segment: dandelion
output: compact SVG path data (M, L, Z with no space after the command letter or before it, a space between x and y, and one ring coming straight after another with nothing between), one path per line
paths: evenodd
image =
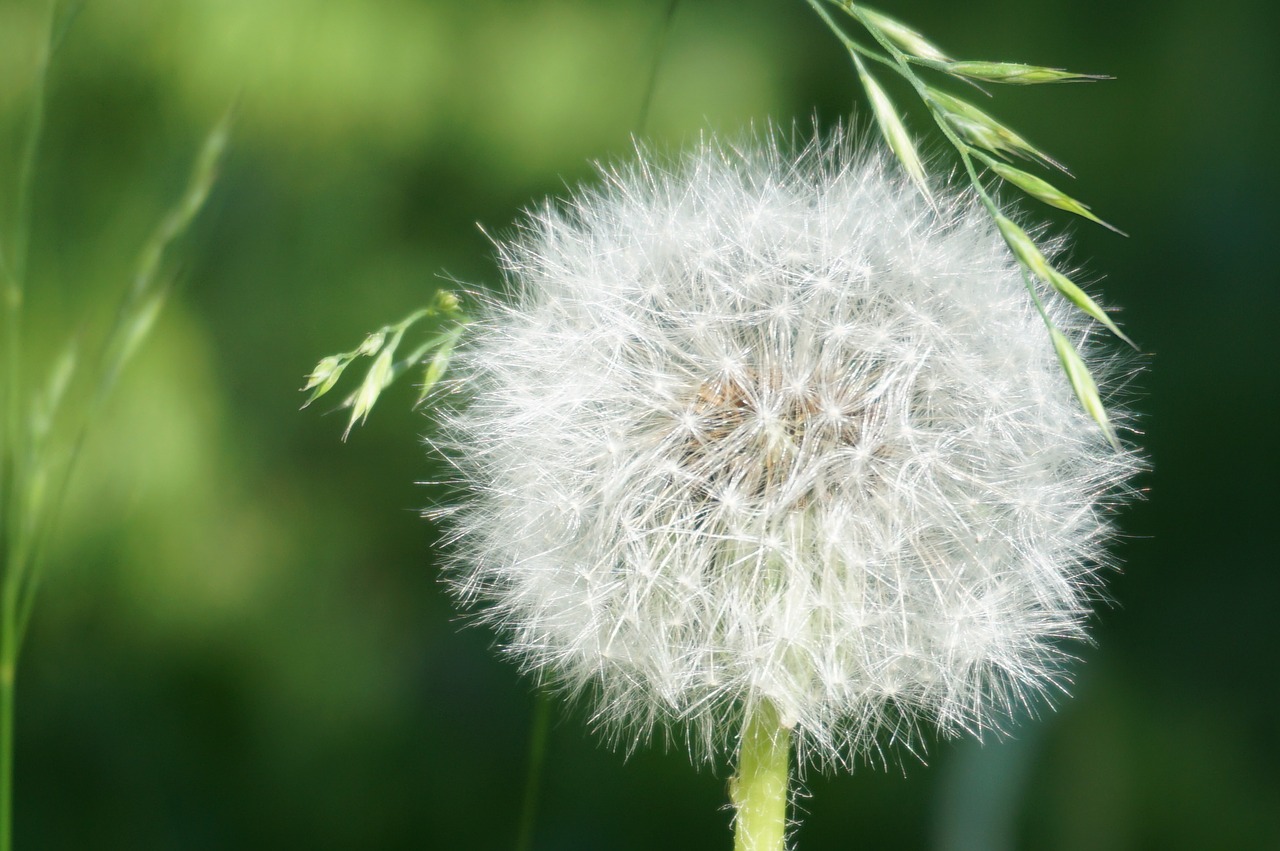
M781 848L789 749L802 770L885 761L918 750L925 725L948 735L998 730L1016 707L1036 704L1065 687L1071 640L1082 640L1110 529L1108 515L1138 464L1133 451L1115 451L1096 422L1081 409L1004 239L973 198L935 188L930 202L908 178L841 136L790 155L776 133L732 145L708 138L682 159L666 162L642 151L635 164L604 170L602 185L533 212L500 250L512 298L492 304L454 360L469 402L443 414L443 438L470 493L454 514L451 582L459 597L502 633L506 652L541 681L590 701L594 721L609 739L631 748L661 729L682 738L696 759L736 758L739 848ZM1091 352L1092 320L1042 283L1039 292L1054 326L1078 349ZM1096 375L1114 374L1096 354L1086 354Z

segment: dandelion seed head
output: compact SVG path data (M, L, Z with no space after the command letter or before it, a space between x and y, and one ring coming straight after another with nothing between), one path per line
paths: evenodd
M790 156L773 135L731 146L709 138L682 159L665 162L642 151L636 163L604 171L602 185L535 211L500 249L512 298L491 305L472 342L455 356L470 402L444 414L442 443L452 447L469 494L453 517L452 586L501 635L509 654L542 680L591 701L593 721L627 747L661 728L684 736L697 757L732 752L743 714L766 701L794 728L801 764L847 765L900 749L917 753L923 724L946 735L998 729L1013 710L1065 686L1071 641L1080 641L1106 558L1109 515L1139 463L1131 451L1116 452L1077 403L1019 272L990 219L967 197L939 193L932 205L882 160L840 137ZM1079 345L1090 332L1081 316L1045 293L1051 320ZM1106 377L1107 364L1094 355L1093 372Z

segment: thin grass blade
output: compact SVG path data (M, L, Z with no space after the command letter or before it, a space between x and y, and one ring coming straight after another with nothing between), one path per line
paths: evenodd
M853 58L860 78L866 91L878 125L888 144L913 182L930 203L934 204L922 161L901 118L887 95L867 70L863 62L854 54Z
M973 144L1001 156L1012 155L1036 161L1069 174L1064 165L1029 143L1021 136L985 112L964 100L932 88L927 88L929 101L954 130Z
M1112 79L1106 75L1084 74L1054 68L1016 63L969 61L947 62L939 69L956 76L993 83L1020 85L1030 85L1069 82L1083 82Z
M854 7L853 4L845 4L846 8L866 26L875 28L907 54L936 63L950 63L950 58L944 52L918 32L898 20L863 6Z
M1085 218L1122 235L1122 231L1103 220L1093 213L1088 206L1066 194L1053 185L1039 177L990 157L978 154L982 161L1003 179L1021 189L1041 202Z
M1117 450L1121 448L1118 438L1111 424L1094 380L1083 360L1072 344L1058 329L1051 326L1049 330L1055 350L1076 395L1084 409L1098 424L1109 443Z
M1059 293L1088 315L1105 326L1110 331L1137 350L1136 344L1120 330L1114 321L1091 297L1065 275L1053 267L1025 231L1006 217L999 216L996 221L999 229L1017 258L1036 276L1048 283Z

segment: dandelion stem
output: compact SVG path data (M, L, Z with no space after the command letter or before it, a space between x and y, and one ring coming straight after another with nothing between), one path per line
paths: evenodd
M731 783L731 801L736 811L734 851L784 851L785 843L789 773L790 730L783 726L774 707L766 702L758 706L748 717L745 723L740 747L738 773Z

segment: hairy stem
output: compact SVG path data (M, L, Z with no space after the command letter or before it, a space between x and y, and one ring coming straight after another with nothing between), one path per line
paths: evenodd
M736 812L734 823L735 851L785 851L789 773L790 730L783 726L775 708L766 702L759 705L746 719L740 747L738 772L732 781L730 789L731 800Z

